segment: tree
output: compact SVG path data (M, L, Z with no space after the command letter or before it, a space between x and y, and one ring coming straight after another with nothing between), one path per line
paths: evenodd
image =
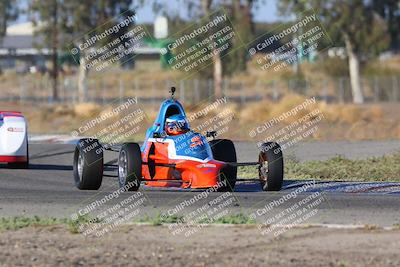
M223 66L221 58L221 54L218 47L214 46L211 50L212 56L213 71L212 73L214 89L214 97L218 98L222 97L222 84L223 70ZM202 17L211 17L213 10L212 6L215 1L211 0L203 0L197 1L189 0L185 0L183 3L185 4L187 9L190 14L192 19L195 20ZM161 4L156 1L157 10L161 10L167 6ZM207 72L202 71L202 73L207 75Z
M106 28L110 28L119 23L118 19L123 19L134 14L132 5L135 3L142 3L142 0L132 2L131 0L87 0L83 1L79 0L70 0L66 2L65 10L68 19L66 23L71 40L74 44L74 46L78 46L78 43L83 42L98 34L103 33ZM86 61L87 52L81 49L79 52L79 72L78 83L79 101L82 102L86 101L87 91L87 78L89 70L86 66L87 62ZM117 36L111 35L99 42L100 45L104 45ZM124 29L117 33L120 34L124 34Z
M255 36L255 29L252 15L252 11L254 4L258 1L250 0L244 1L231 1L230 8L230 13L232 22L236 32L241 38L235 38L234 41L233 47L241 47L244 49L235 49L229 56L230 63L228 66L228 70L224 72L229 75L236 72L241 72L246 71L247 67L248 53L245 45L253 40Z
M5 36L7 27L9 22L16 20L19 14L16 2L18 1L16 0L0 0L0 42L3 36Z
M400 0L373 0L372 2L374 10L387 22L388 30L390 35L391 41L391 46L390 44L391 49L400 50Z
M234 25L236 32L241 37L236 37L230 45L236 48L232 53L228 52L220 52L217 45L210 51L212 54L212 72L211 77L213 78L214 90L214 95L216 99L222 96L222 86L223 76L238 71L242 71L246 70L247 53L245 43L250 41L253 36L253 25L251 12L254 4L262 0L247 0L243 1L235 0L202 0L198 1L192 0L186 0L181 2L188 13L191 19L195 21L204 17L209 17L211 18L215 11L222 7L228 13L229 19ZM163 11L168 15L168 8L163 1L154 0L154 9L156 12ZM209 71L199 70L200 75L207 78L209 75ZM229 54L223 61L222 58Z
M311 8L317 12L317 15L337 45L344 44L347 53L352 93L354 103L364 103L364 98L361 86L360 69L360 65L362 58L367 58L371 55L375 54L387 47L389 40L386 31L386 24L374 9L370 1L360 0L349 0L351 1L337 0L321 1L315 0L311 1L293 0L283 0L278 4L280 9L283 13L293 13L298 14Z
M51 49L52 53L51 54L52 68L51 72L52 82L52 96L53 100L58 100L58 85L59 69L58 58L60 47L59 45L60 41L60 32L62 32L63 22L60 18L64 5L63 0L35 0L30 3L29 10L31 20L35 26L35 34L44 36L44 40L47 47Z
M212 52L213 56L213 72L214 92L215 98L219 98L222 97L222 63L221 56L219 50L215 49L214 48ZM212 0L202 0L201 2L202 8L204 15L209 16L211 12L211 8Z
M232 46L237 48L241 47L243 49L237 49L230 53L227 62L224 72L223 68L224 64L222 62L221 55L217 50L213 51L213 65L214 69L213 73L214 87L214 93L216 98L222 97L222 83L223 75L246 70L247 62L247 51L244 43L249 42L253 36L254 32L251 10L255 1L253 0L240 1L236 0L232 0L228 1L219 1L221 2L213 1L218 5L223 5L227 10L232 22L238 36L234 40ZM203 13L208 16L211 12L211 8L212 0L202 0Z
M1 44L3 38L6 34L7 27L9 22L16 20L19 14L19 11L16 4L17 0L0 0L0 42ZM0 75L1 73L1 66L0 68Z

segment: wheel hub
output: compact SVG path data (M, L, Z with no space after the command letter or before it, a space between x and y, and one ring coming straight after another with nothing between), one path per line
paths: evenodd
M127 158L126 153L123 149L120 153L119 160L119 165L118 170L119 176L118 174L120 185L123 186L126 184L127 172Z
M261 182L265 184L267 182L268 172L268 162L265 156L266 155L261 154L259 157L259 178Z
M79 180L82 181L83 174L84 162L84 158L81 153L79 153L78 160L78 172Z

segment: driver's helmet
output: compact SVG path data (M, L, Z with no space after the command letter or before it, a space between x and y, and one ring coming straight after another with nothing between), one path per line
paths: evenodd
M175 115L173 115L167 118L166 120L165 127L165 131L167 134L168 135L179 135L185 133L189 131L189 128L188 123L186 119L183 115L179 114Z

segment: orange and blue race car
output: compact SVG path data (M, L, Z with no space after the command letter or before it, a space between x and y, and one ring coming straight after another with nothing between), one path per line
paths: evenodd
M75 183L78 189L85 190L96 190L100 188L102 182L104 167L104 150L112 150L119 153L118 158L118 179L120 188L131 191L137 191L142 183L152 187L175 187L197 189L215 188L219 191L230 191L234 190L237 178L237 167L242 166L248 166L252 165L258 167L261 186L264 191L280 191L283 181L283 158L280 146L274 142L263 143L257 162L237 162L236 150L233 141L225 139L215 139L216 132L208 132L204 135L191 130L183 107L174 97L175 87L171 91L171 97L162 103L157 117L153 125L147 130L145 139L141 147L138 143L123 143L117 150L102 144L96 139L80 139L75 150L73 167Z

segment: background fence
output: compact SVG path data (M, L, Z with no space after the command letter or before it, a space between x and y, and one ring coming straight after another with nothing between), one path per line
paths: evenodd
M231 101L242 104L269 99L274 101L278 100L288 93L295 93L325 101L329 103L344 103L352 101L350 82L348 77L333 78L316 80L302 80L294 79L266 81L259 79L240 81L232 79L223 79L223 94ZM214 90L212 80L196 79L179 81L169 80L145 80L134 79L130 82L115 79L111 81L106 77L94 80L89 80L87 84L88 89L86 97L87 101L105 104L123 100L129 97L137 97L141 103L157 103L168 95L168 88L176 85L178 98L187 103L194 103L209 98L211 102ZM72 76L60 79L59 85L58 100L52 98L51 80L45 76L38 77L24 76L12 80L0 82L0 101L15 102L31 102L39 104L46 104L59 103L72 104L78 102L77 78ZM395 76L362 77L362 87L366 102L400 102L400 76Z

